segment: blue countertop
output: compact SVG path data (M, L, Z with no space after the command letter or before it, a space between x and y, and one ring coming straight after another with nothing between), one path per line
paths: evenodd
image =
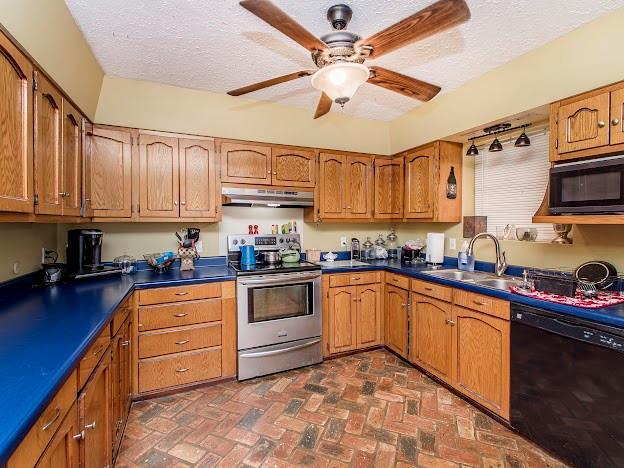
M220 263L201 266L192 271L182 271L172 268L169 272L157 274L149 270L141 270L133 275L76 281L71 283L28 289L4 285L0 290L0 467L4 465L11 453L42 412L91 344L110 321L115 310L134 289L231 280L235 280L235 272L226 265L223 258Z

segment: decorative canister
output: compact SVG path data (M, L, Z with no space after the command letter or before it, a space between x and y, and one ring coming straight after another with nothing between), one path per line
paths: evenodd
M194 270L194 262L199 256L198 252L196 251L195 247L180 247L178 250L178 255L181 262L180 271Z

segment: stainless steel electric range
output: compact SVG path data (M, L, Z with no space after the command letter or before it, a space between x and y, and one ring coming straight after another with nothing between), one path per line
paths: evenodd
M228 235L228 256L231 266L237 274L238 346L238 379L242 380L322 362L321 326L321 266L305 261L293 263L268 263L264 261L264 252L274 252L280 249L293 248L300 250L300 234L282 235ZM253 245L256 251L256 265L240 265L240 245Z

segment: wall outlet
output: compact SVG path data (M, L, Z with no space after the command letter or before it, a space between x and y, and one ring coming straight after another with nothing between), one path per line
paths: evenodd
M451 250L455 250L457 249L456 240L455 238L450 238L449 241L449 247Z
M14 262L13 265L13 272L16 276L17 275L19 274L21 270L21 266L20 262Z
M341 247L347 247L347 237L345 236L341 236L340 239L340 243Z

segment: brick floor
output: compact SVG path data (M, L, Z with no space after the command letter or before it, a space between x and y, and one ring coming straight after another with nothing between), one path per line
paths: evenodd
M164 397L138 402L133 405L116 467L205 467L212 466L235 467L284 467L298 465L311 465L317 467L470 467L565 467L562 463L548 456L537 447L518 436L388 352L380 350L332 360L314 366L245 382L230 382Z

